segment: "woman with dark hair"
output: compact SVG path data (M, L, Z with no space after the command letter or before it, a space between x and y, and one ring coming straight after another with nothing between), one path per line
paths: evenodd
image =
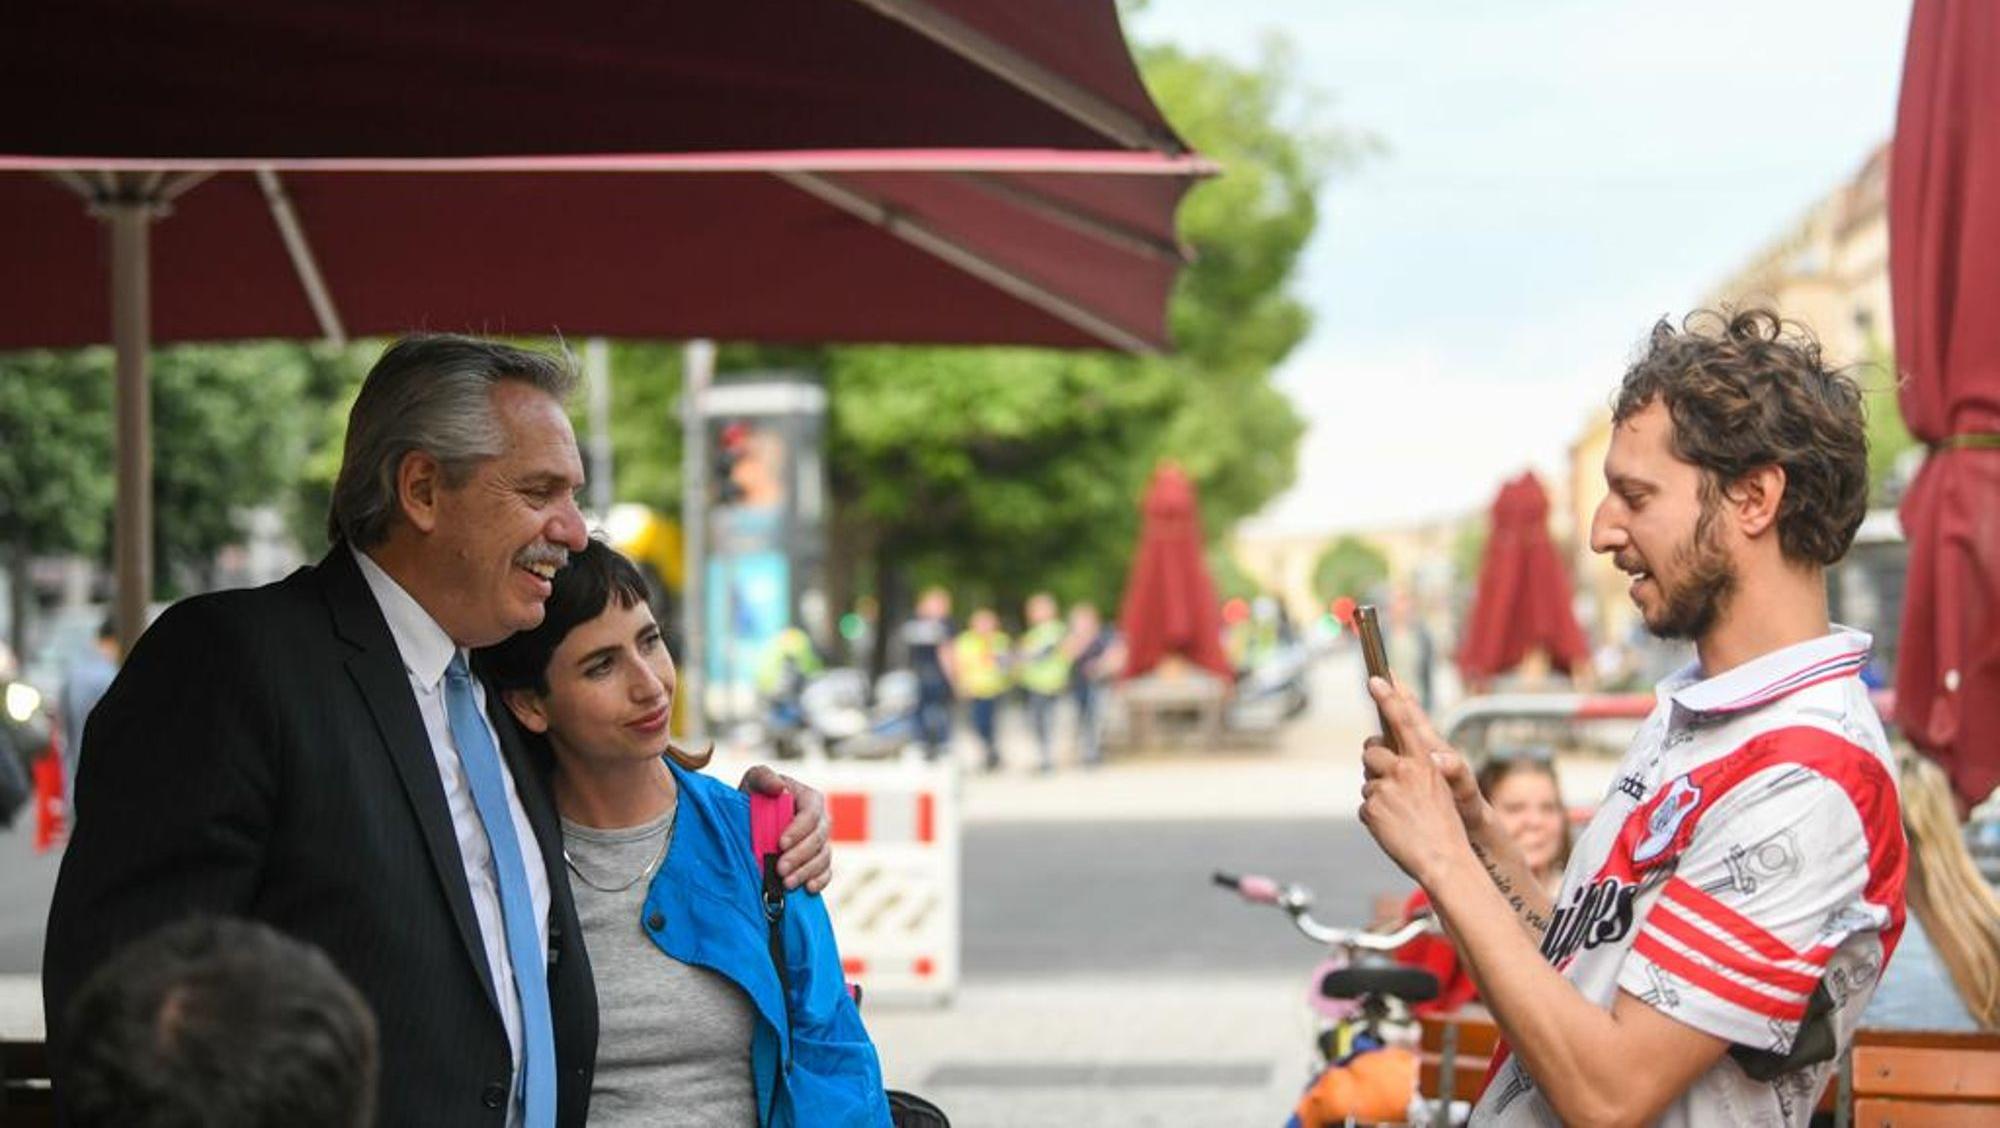
M800 889L786 895L781 953L772 951L745 795L700 773L709 758L675 747L669 736L676 672L636 567L594 539L556 575L542 624L476 654L474 662L543 758L562 819L565 856L599 1000L599 1038L590 1109L592 1125L888 1125L890 1120L877 1055L847 991L828 915L819 898Z

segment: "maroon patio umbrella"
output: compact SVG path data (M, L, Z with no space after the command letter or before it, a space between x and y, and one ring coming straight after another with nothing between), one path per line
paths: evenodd
M1902 412L1909 429L1931 449L1900 509L1910 552L1896 686L1896 720L1913 742L1944 764L1963 803L1976 805L2000 783L2000 264L2000 8L1983 0L1917 0L1912 17L1889 179L1890 265Z
M955 150L759 153L714 156L451 162L448 175L380 161L292 162L250 170L233 161L175 200L170 215L152 225L153 335L156 340L385 335L417 329L784 341L1006 342L1142 350L1166 348L1165 303L1182 260L1172 221L1180 197L1207 166L1197 158L1149 153ZM106 339L110 315L99 224L55 178L0 170L0 237L17 267L0 273L0 348L79 345ZM274 218L271 187L284 199L284 223Z
M789 340L909 340L1160 348L1165 297L1179 260L1171 213L1190 179L1209 170L1186 152L1141 86L1109 0L825 0L807 5L577 2L557 8L511 0L469 7L452 2L185 0L169 6L55 0L0 6L0 40L16 46L0 76L0 133L0 242L10 254L0 278L0 348L116 340L120 355L120 618L137 629L147 583L145 352L152 340L391 333L414 328ZM85 209L109 228L109 255Z
M1491 523L1473 606L1457 659L1466 681L1480 684L1519 665L1534 650L1544 651L1554 667L1568 674L1588 661L1589 646L1574 616L1568 573L1546 529L1550 505L1545 490L1531 472L1503 484L1491 509Z
M1229 681L1234 673L1222 646L1220 606L1203 558L1204 539L1194 485L1176 465L1166 462L1156 469L1142 504L1144 522L1138 551L1131 570L1119 619L1128 654L1123 676L1136 677L1152 671L1169 655L1177 655Z

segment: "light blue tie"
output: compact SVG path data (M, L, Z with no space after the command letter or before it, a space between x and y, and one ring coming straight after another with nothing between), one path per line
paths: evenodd
M506 796L501 764L488 727L477 704L462 654L455 653L445 673L445 696L449 725L479 816L486 831L498 883L507 947L522 1016L524 1051L522 1094L526 1128L554 1128L557 1093L556 1062L545 963L524 860Z

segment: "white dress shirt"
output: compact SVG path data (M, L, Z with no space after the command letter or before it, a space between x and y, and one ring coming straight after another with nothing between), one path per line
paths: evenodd
M402 658L427 734L448 806L487 961L515 1065L508 1125L520 1124L520 1073L523 1039L521 1011L507 947L498 885L491 850L450 731L442 680L457 647L445 631L418 602L363 551L354 553L363 575L384 616ZM508 804L526 868L538 936L546 959L550 889L542 851L523 808L511 771L501 772ZM487 717L484 687L475 677L472 689L497 751L502 746Z

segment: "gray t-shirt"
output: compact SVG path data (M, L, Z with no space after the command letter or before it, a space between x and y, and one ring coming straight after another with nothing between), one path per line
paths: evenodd
M662 952L640 926L650 880L638 880L619 892L608 892L637 877L663 855L671 839L675 811L643 826L607 830L562 823L575 903L593 971L599 1010L599 1034L589 1118L593 1128L632 1126L755 1126L758 1114L749 1056L756 1012L750 998L729 979L708 969L684 964Z

